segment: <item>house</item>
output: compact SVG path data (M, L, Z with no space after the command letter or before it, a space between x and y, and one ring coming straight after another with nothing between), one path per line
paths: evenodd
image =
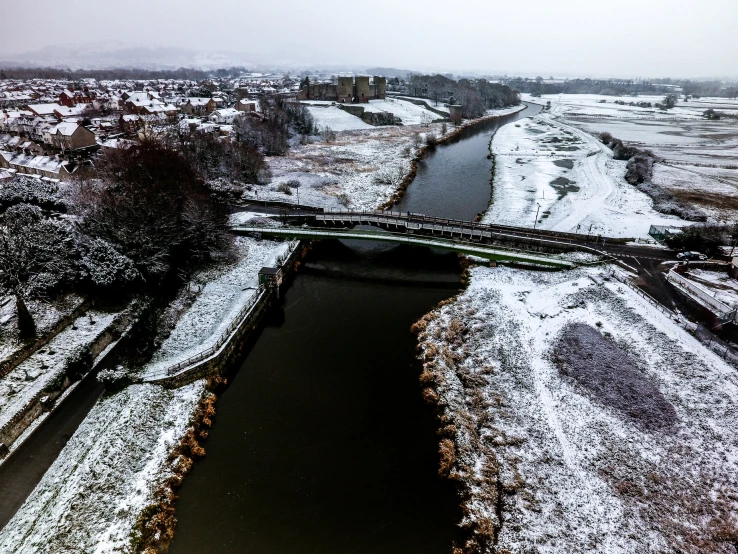
M54 113L59 120L62 120L66 118L77 118L81 117L82 113L86 108L86 104L81 105L72 107L60 106L54 109Z
M61 105L57 103L47 103L45 104L29 104L27 107L28 110L37 116L42 117L48 116L52 116L56 117L55 110L61 108Z
M49 131L54 147L63 150L76 150L96 146L96 138L93 132L75 122L61 122L54 129Z
M194 114L199 115L208 114L215 110L217 106L215 102L212 98L190 97L180 105L180 111L188 115L192 115Z
M126 112L134 114L138 114L142 113L142 108L145 106L159 105L163 104L158 93L150 91L146 91L142 92L135 92L131 93L127 92L123 93L121 97Z
M119 123L121 131L127 134L131 135L136 133L139 128L143 125L140 115L130 114L126 115L122 115L119 119Z
M257 111L257 102L252 100L242 99L235 104L235 109L242 112L253 112Z
M58 104L68 107L74 107L80 104L88 104L93 103L94 97L85 86L84 91L72 91L68 89L63 90L59 96Z
M14 154L7 152L0 152L0 167L5 168L18 174L37 175L44 178L57 180L71 175L66 166L68 162L61 159L57 156L52 157L21 153L19 154Z
M234 108L215 109L209 117L210 120L221 124L231 124L234 120L241 112Z
M138 113L142 115L163 115L170 118L175 117L179 113L177 107L170 104L158 103L153 102L150 104L141 106Z

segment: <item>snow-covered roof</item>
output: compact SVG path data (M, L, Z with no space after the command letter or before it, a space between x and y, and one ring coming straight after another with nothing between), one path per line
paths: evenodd
M77 122L71 123L73 122L65 122L59 123L56 127L56 133L60 134L64 136L70 136L76 131L79 126Z
M58 103L47 103L45 104L38 104L28 105L29 110L39 115L50 115L54 114L55 110L61 107Z
M220 109L216 109L213 113L219 116L225 117L230 116L236 116L240 114L240 112L234 108L224 108Z
M208 104L210 102L211 98L203 97L189 97L187 100L188 103L194 106L204 106Z

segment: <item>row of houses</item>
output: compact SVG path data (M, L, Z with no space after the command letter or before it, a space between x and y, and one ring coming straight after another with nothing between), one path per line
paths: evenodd
M43 144L51 148L61 150L79 150L94 147L96 143L96 134L76 121L65 120L59 121L53 118L44 118L28 112L0 112L0 132L26 138L32 141Z

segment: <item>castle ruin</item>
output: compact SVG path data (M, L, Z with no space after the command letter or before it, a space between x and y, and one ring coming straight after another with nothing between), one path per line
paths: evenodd
M386 99L386 78L381 76L372 76L370 81L370 76L339 76L337 84L331 83L309 83L301 88L297 96L298 100L320 100L335 101L339 103L365 103L373 99Z

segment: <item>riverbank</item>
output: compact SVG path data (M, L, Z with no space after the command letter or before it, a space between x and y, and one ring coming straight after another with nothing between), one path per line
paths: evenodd
M107 393L93 408L18 512L0 533L0 551L35 552L43 544L56 551L136 551L148 542L160 545L170 539L174 521L169 515L173 501L173 490L189 469L192 458L204 453L196 442L207 436L202 426L212 421L214 397L203 379L173 391L152 383L132 385ZM217 335L222 323L258 285L257 272L264 265L273 265L287 244L238 237L236 261L197 274L187 288L194 298L179 297L170 311L172 325L155 356L142 374L206 345ZM159 529L163 531L150 533L146 529ZM120 368L111 374L123 374ZM203 402L209 406L204 414Z
M553 274L506 268L471 267L466 290L451 302L443 303L416 324L424 370L420 378L424 396L438 411L440 473L460 485L466 542L459 552L519 552L535 544L536 553L633 552L643 551L731 552L737 527L734 517L738 492L733 452L738 446L735 403L738 387L733 370L662 312L610 276L607 268L590 268ZM644 234L653 215L648 198L630 198L639 194L610 171L611 155L589 135L543 115L501 128L491 145L496 159L493 200L483 220L524 225L535 220L537 205L542 204L538 224L570 232L572 226L598 222L613 234Z
M492 546L516 552L533 542L540 552L634 552L642 549L729 552L738 483L733 453L738 446L737 413L732 407L738 398L738 386L732 368L633 291L608 278L606 269L582 269L567 273L545 274L500 268L473 268L467 290L456 301L438 308L419 323L421 350L425 359L424 395L438 407L445 438L441 441L442 471L460 483L464 491L464 525L469 531L474 553Z
M532 226L565 232L575 232L614 237L633 237L647 240L650 225L682 226L691 224L679 218L659 213L653 209L653 200L624 180L626 162L613 159L613 153L596 138L543 112L537 116L503 127L492 141L491 152L494 157L495 171L492 203L481 221L523 226Z

